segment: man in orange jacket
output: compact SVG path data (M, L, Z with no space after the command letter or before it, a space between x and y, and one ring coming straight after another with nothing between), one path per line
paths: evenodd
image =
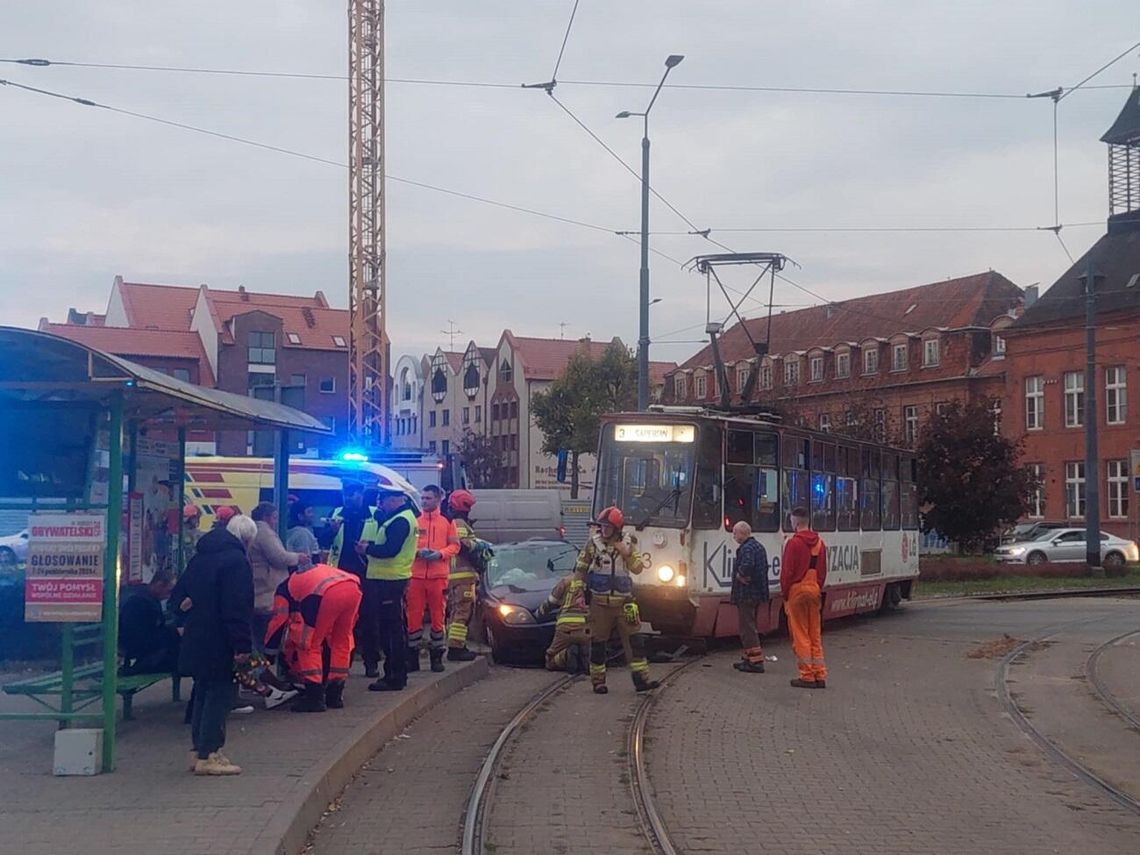
M328 565L319 564L296 572L277 587L265 642L267 650L276 650L284 646L283 657L290 672L304 683L305 690L292 706L294 712L321 712L328 708L344 708L343 695L353 647L353 633L362 597L359 577ZM326 683L323 663L323 650L326 644L330 651Z
M430 613L431 630L429 651L432 672L444 671L443 658L446 649L445 622L446 593L451 561L459 552L460 542L454 523L441 512L442 491L438 486L428 485L423 489L421 497L423 511L418 518L417 532L418 536L416 556L406 595L406 604L408 639L408 671L419 671L419 646L423 633L423 621L425 605Z
M795 532L784 546L780 571L780 583L794 651L797 659L799 677L790 681L794 688L825 689L827 673L822 646L822 605L821 590L825 583L827 568L826 547L818 534L810 530L810 517L807 508L797 507L790 512Z

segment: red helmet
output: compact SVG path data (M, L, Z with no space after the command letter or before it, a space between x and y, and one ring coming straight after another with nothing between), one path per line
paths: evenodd
M470 512L476 503L476 499L468 490L458 489L451 493L448 502L450 508L454 511L462 513L466 513Z
M624 525L624 514L617 506L610 506L601 511L596 518L596 522L600 524L607 524L613 526L616 530L621 530Z

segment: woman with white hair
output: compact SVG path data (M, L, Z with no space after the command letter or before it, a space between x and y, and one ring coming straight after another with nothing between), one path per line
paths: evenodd
M253 578L247 551L257 535L257 524L247 516L235 515L224 528L214 529L200 537L195 554L171 598L173 608L186 612L185 629L180 648L179 662L181 673L194 677L191 723L194 750L191 769L198 776L240 775L241 769L221 753L225 740L225 720L236 699L235 670L248 662L251 651L250 623L253 613Z

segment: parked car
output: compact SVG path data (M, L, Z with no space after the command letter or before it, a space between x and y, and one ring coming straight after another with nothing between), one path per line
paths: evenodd
M558 580L573 570L580 550L572 544L561 540L532 539L528 541L496 544L486 573L481 601L486 638L496 662L520 662L541 661L545 650L552 641L555 627L555 615L549 615L540 621L534 615L535 610L547 599Z
M1003 545L995 551L995 558L1004 563L1042 564L1047 562L1058 563L1080 563L1086 560L1086 534L1084 528L1043 529L1034 540ZM1140 561L1140 549L1135 542L1100 532L1100 553L1103 566L1118 567L1130 562Z
M0 567L20 565L26 562L28 547L29 531L26 529L18 533L10 536L0 537Z
M1039 520L1020 523L1017 524L1003 535L1001 540L1002 544L1018 543L1028 541L1036 540L1040 535L1049 530L1063 529L1071 527L1066 523Z

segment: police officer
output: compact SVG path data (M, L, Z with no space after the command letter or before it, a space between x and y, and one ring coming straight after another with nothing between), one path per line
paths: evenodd
M606 648L612 631L616 628L623 643L636 692L648 691L658 686L658 682L649 680L644 637L639 634L640 624L639 612L633 596L633 577L644 569L635 535L623 535L624 515L619 508L611 506L601 511L596 519L598 528L592 534L576 565L576 573L586 573L589 593L588 621L591 640L590 673L594 693L606 695Z
M333 511L324 530L318 537L320 547L329 549L328 564L357 576L363 585L366 574L365 559L355 550L354 545L360 540L365 524L371 520L376 509L365 504L365 486L359 481L347 479L343 481L343 505ZM356 646L364 662L366 676L374 679L378 676L379 651L378 618L375 599L371 600L366 596L362 603L354 633Z

